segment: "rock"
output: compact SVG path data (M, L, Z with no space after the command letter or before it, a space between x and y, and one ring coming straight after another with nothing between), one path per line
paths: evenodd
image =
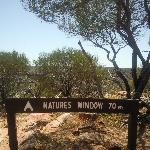
M20 136L18 139L19 143L21 143L27 139L35 133L33 132L35 131L31 130L27 132L23 132L25 133L21 135Z
M49 123L43 128L43 132L46 133L55 132L59 129L60 125L64 123L70 116L70 113L65 113L61 115L54 120Z
M33 123L26 126L24 130L25 132L26 130L26 132L31 130L40 129L40 130L50 122L46 121L39 120L35 122L33 122Z
M38 150L32 145L25 145L24 147L20 148L20 150Z
M29 136L23 141L19 144L19 150L39 150L41 148L45 149L46 145L52 141L50 136L48 136L38 131Z
M35 147L36 144L36 148L37 147L41 144L40 143L43 145L47 140L48 139L50 138L51 139L50 137L47 137L47 133L49 133L57 131L59 127L70 115L70 113L65 113L61 115L54 120L49 123L44 121L40 121L41 116L34 120L35 121L36 119L36 122L32 122L32 124L30 124L26 127L29 129L24 129L25 131L29 131L22 134L25 135L21 137L19 141L20 145L20 146L22 149L23 150L25 149L26 150L30 149L31 147ZM44 127L38 130L32 130L36 127L41 127L39 126L44 126ZM35 143L35 144L34 146L33 143ZM45 141L42 140L45 139Z
M86 142L94 144L101 144L102 140L103 142L103 137L97 132L92 132L90 133L87 132L80 134L78 138L80 140L86 141Z

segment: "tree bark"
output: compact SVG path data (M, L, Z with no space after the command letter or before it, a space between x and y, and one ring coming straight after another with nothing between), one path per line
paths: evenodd
M94 79L96 82L99 94L101 98L104 98L104 96L102 92L102 87L98 77L97 77L95 65L94 67L92 60L87 54L82 45L80 41L78 43L83 53L90 63L92 67L94 76Z
M135 91L137 87L137 55L134 51L132 54L132 69L131 69L133 81Z

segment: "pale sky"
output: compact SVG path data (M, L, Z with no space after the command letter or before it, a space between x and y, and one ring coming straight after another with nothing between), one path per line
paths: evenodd
M108 61L106 58L106 53L99 49L100 48L95 48L91 43L83 41L81 38L77 37L72 37L68 35L63 32L58 30L57 25L53 24L46 23L42 21L33 14L28 12L24 10L20 2L20 0L0 0L0 51L11 51L15 50L19 52L20 53L25 53L27 57L30 61L36 60L41 52L50 52L57 49L58 48L60 49L64 47L72 47L78 49L80 49L79 45L77 44L80 39L82 43L82 44L86 51L95 56L98 57L99 63L105 66L113 66ZM121 51L118 56L117 61L120 67L131 67L131 52L130 52L128 47ZM139 44L143 51L144 50L149 50L148 43L147 45L148 41L149 33L147 33L146 38L144 36L139 39Z

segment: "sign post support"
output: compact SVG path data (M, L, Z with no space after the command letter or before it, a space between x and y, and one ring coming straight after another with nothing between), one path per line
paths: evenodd
M135 112L136 113L132 113L129 115L128 124L128 149L131 150L136 150L136 146L137 134L137 113Z
M15 113L10 111L9 113L7 110L7 116L8 130L9 140L9 144L10 150L18 150L18 146L17 135L16 120L16 114Z

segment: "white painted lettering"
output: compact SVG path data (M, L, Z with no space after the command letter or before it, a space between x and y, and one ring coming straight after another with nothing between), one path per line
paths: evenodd
M60 102L60 107L58 108L64 108L64 102Z
M91 105L90 106L89 102L84 102L84 108L88 108L89 109Z
M68 107L67 106L67 102L64 102L64 108L67 109Z
M47 109L47 102L43 102L43 109Z
M103 109L103 103L98 102L97 106L99 110L100 109Z
M71 102L68 102L68 109L71 109Z
M29 101L28 101L24 109L24 111L27 111L28 108L30 111L33 111L33 109Z
M82 102L78 102L78 109L81 109L83 105L82 106Z
M71 102L48 102L50 103L46 102L43 102L43 109L70 109L71 107Z
M109 109L116 109L117 108L117 104L115 103L109 103Z
M53 106L51 102L50 102L48 106L48 109L53 109Z
M99 102L78 102L78 109L102 109L103 107L103 103Z

